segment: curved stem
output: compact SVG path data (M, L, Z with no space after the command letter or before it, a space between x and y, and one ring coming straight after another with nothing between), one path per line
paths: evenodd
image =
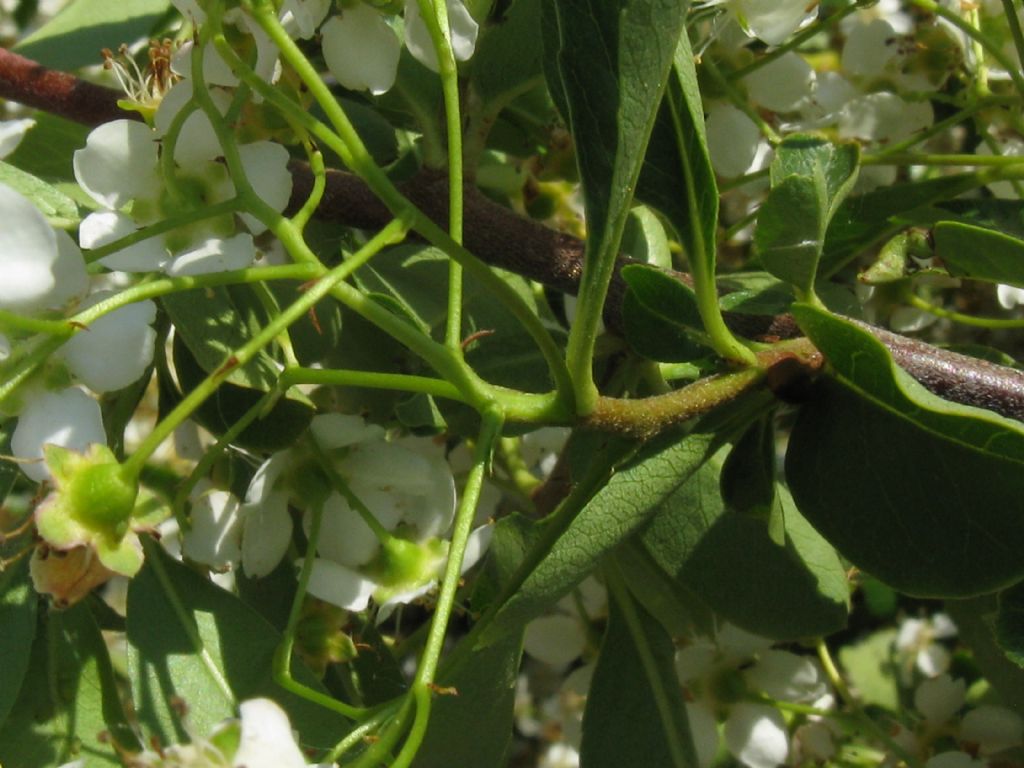
M1009 329L1024 328L1024 318L984 318L972 316L942 307L929 302L908 289L904 297L908 304L936 316L973 327L992 329Z

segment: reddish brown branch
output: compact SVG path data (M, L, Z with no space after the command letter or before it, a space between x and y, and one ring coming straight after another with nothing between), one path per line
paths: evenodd
M473 186L465 187L465 243L468 249L490 264L537 281L556 290L576 294L583 265L584 243L577 238L550 229L489 200ZM932 392L953 401L989 409L1024 421L1024 372L944 350L872 326L862 325L889 348L897 363ZM118 118L138 119L138 113L122 111L117 104L119 93L43 67L16 54L0 49L0 96L90 126ZM377 228L390 220L390 213L363 182L352 174L329 170L325 194L316 215L359 228ZM445 175L425 170L402 186L403 193L434 220L443 225L447 220L448 191ZM772 317L730 314L726 318L733 331L752 339L784 339L799 336L799 330L789 314ZM605 310L605 320L612 330L621 330L621 307L626 285L617 272L611 285ZM308 196L313 180L308 166L296 161L292 166L294 185L291 207L296 210ZM673 273L680 281L691 282L688 274Z

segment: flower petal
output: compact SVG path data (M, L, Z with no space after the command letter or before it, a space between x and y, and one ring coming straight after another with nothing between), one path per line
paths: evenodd
M583 628L578 620L566 615L559 614L540 617L527 624L523 642L523 650L534 658L556 669L564 668L582 655L586 644L586 637Z
M246 768L306 768L307 764L304 756L297 745L286 713L274 702L268 699L253 699L240 704L241 724L241 734L239 746L231 765Z
M379 550L379 543L377 538L361 517L340 494L334 493L328 498L323 509L320 536L317 551L320 556L345 566L353 568L366 564L374 558Z
M240 233L226 239L213 237L203 241L198 245L178 255L164 270L170 276L180 276L206 274L242 269L251 266L255 259L255 248L252 235L245 233Z
M401 41L379 12L364 4L356 4L328 20L322 27L322 50L327 67L342 86L351 90L368 90L376 96L389 90L395 81L401 50Z
M377 586L374 582L352 570L329 560L317 558L314 563L307 591L314 596L339 607L352 611L362 611L367 607L370 598Z
M785 762L789 751L788 737L784 719L778 710L770 706L745 702L741 702L734 706L726 722L724 732L725 740L730 753L749 768L772 768Z
M128 246L100 259L100 263L110 269L131 272L146 272L159 270L168 259L168 252L161 237L153 237ZM100 247L132 234L138 230L134 222L128 215L111 211L90 213L81 223L79 231L79 238L83 248L91 249Z
M156 317L156 306L152 301L146 300L119 309L92 322L89 327L80 331L65 344L60 353L71 371L81 382L97 393L111 392L127 386L140 378L153 359L156 334L151 326ZM108 291L91 295L85 307L91 306L113 295Z
M287 496L280 492L272 492L260 503L243 505L242 565L246 576L261 577L270 573L284 557L291 539L293 524L288 510Z
M428 29L420 13L417 0L406 0L405 11L405 43L411 54L419 61L434 72L439 72L437 57ZM454 57L457 61L467 61L472 55L475 49L479 27L461 0L446 0L451 43Z
M185 533L182 543L183 553L192 560L219 569L238 562L241 556L242 520L239 511L239 502L236 497L225 491L214 490L203 494L194 501L191 511L191 528Z
M20 414L11 442L12 451L16 456L28 459L43 458L43 445L54 444L83 453L91 443L105 443L106 439L99 404L79 388L70 388L56 392L42 392L30 397ZM24 473L34 481L46 480L50 475L49 469L41 462L20 464Z
M278 143L267 141L259 141L239 146L238 151L248 180L258 197L271 208L280 214L285 208L290 198L292 189L292 176L287 167L289 156L287 149ZM266 226L258 219L250 214L242 214L241 218L252 233L256 235L266 231Z
M58 246L55 232L38 209L27 199L10 187L0 183L0 211L4 224L0 229L0 271L3 275L0 285L0 308L26 313L46 308L58 287L54 267L58 257Z
M109 209L120 209L133 199L156 199L161 186L158 174L158 149L154 132L143 123L130 120L116 120L99 126L89 134L85 148L75 151L73 165L76 180L92 198Z
M34 120L29 119L0 121L0 159L4 158L15 150L27 131L36 124Z

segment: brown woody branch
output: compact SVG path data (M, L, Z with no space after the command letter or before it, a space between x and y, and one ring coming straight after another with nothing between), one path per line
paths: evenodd
M583 269L584 242L541 225L489 200L470 184L465 189L465 246L488 264L522 275L563 293L576 294ZM873 326L861 324L889 349L898 365L934 393L953 401L984 408L1024 421L1024 372L944 350ZM117 104L120 93L47 68L18 55L0 48L0 98L18 102L82 124L95 125L115 119L138 119L138 113L122 111ZM317 213L318 217L362 228L382 227L392 216L361 179L351 174L331 169L328 173L326 191ZM445 175L425 170L403 185L402 192L434 220L443 225L447 220L448 190ZM790 315L770 317L729 314L726 319L734 332L751 339L775 340L793 338L800 332ZM605 319L611 330L620 330L625 284L617 270L606 301ZM312 175L307 165L296 161L292 166L294 184L291 206L296 209L306 198L312 185ZM688 274L674 273L680 280L690 283ZM620 267L630 262L623 258Z

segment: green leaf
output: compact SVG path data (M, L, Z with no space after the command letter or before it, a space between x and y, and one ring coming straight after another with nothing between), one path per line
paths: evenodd
M912 219L919 209L952 198L981 185L978 175L971 173L892 185L846 199L836 212L829 225L825 246L819 265L819 277L827 277L833 275L864 250L890 237L904 227L908 218Z
M973 659L986 679L996 691L1004 704L1018 711L1024 711L1024 669L1010 659L1005 647L997 640L999 621L999 601L996 595L985 595L967 600L947 600L944 607L958 628L958 639L971 649Z
M838 657L851 687L857 691L859 700L863 705L880 707L892 713L901 712L899 682L901 674L900 665L895 653L895 642L898 632L894 629L882 629L856 642L844 645L839 651Z
M721 490L721 470L726 448L717 456L699 469L689 482L665 500L642 535L642 542L659 566L718 613L749 632L773 638L789 640L832 633L845 625L849 599L845 572L833 548L821 538L799 514L783 485L777 486L771 516L785 525L773 538L767 517L761 518L727 509Z
M42 27L17 45L15 51L48 67L61 70L68 70L102 63L100 52L104 47L116 51L119 45L150 36L158 21L166 15L171 6L170 0L120 0L114 3L107 0L75 0Z
M955 276L991 282L1008 284L1020 287L1024 286L1024 241L1005 233L979 226L949 221L938 222L933 231L936 255L941 258L948 271Z
M481 643L495 642L507 632L517 629L542 612L586 577L600 558L642 526L661 506L663 502L684 487L698 470L735 431L743 429L753 416L751 412L764 405L763 398L743 398L710 417L704 418L682 435L677 431L664 434L644 445L636 455L620 467L566 525L557 527L549 523L527 557L529 572L519 589L500 609L495 618L483 633ZM615 451L599 446L590 460L595 465L604 460L611 467L615 462ZM564 520L565 508L560 508L557 514Z
M755 250L766 270L806 294L812 290L819 258L823 248L827 221L827 202L824 179L820 174L816 177L789 176L773 187L758 211L754 242Z
M131 751L138 750L139 745L126 720L105 642L84 601L65 611L48 611L33 646L29 668L17 702L0 733L0 763L11 766L54 766L82 757L86 768L121 765L110 743L101 734L108 734L119 745Z
M522 645L522 630L510 633L493 645L473 651L464 656L453 670L442 670L437 682L443 690L434 699L426 735L413 763L414 768L490 768L505 765L513 730L515 697Z
M623 253L639 262L649 264L662 269L671 269L672 263L669 240L662 222L651 208L641 205L633 207L627 220L621 247Z
M775 436L770 414L755 422L744 434L730 452L723 465L721 476L721 493L726 505L733 510L753 515L769 522L775 499ZM784 532L781 526L782 521L780 516L777 521L779 525L776 530L770 530L773 539L779 546L784 545Z
M919 596L969 596L997 590L1024 577L1024 524L1015 505L1024 495L1024 430L1019 423L980 409L951 403L933 395L895 365L887 349L873 336L847 320L804 305L794 305L793 312L801 327L827 358L831 375L821 382L817 396L803 406L793 429L786 458L786 475L799 508L808 519L848 560L899 590Z
M718 220L718 193L716 179L707 149L702 101L688 35L684 33L679 36L668 87L654 126L637 189L637 197L662 212L676 230L692 268L703 269L709 276L714 274L716 253L715 249Z
M637 756L642 755L644 764L668 768L680 768L698 765L681 689L677 682L674 664L675 648L670 635L633 599L623 584L621 575L616 574L619 586L610 585L608 623L586 702L580 751L581 763L589 768L616 768L636 764Z
M1004 651L1008 659L1024 669L1024 581L1000 593L998 599L998 613L996 618L995 633L997 642Z
M39 598L33 589L28 574L28 558L24 558L16 565L0 573L0 659L4 660L0 668L0 726L5 721L15 702L28 666L36 629L36 609Z
M0 160L0 182L12 188L30 200L46 217L51 225L60 228L70 228L76 225L79 220L77 207L73 200L53 186L31 174Z
M654 267L643 265L627 265L621 273L628 287L622 310L624 330L627 341L636 352L654 360L673 362L690 361L708 354L708 350L692 338L691 332L703 328L693 290L673 277Z
M32 116L36 123L25 135L15 151L5 159L7 163L35 176L47 179L74 182L72 158L75 151L85 146L87 134L91 131L89 127L42 112L37 112ZM80 192L84 198L86 193Z
M474 55L471 60L470 83L479 96L485 113L494 114L517 95L537 83L543 76L543 38L538 32L541 22L541 0L515 0L502 16L483 25Z
M812 291L830 220L856 180L859 156L857 146L853 144L835 144L813 136L795 135L787 138L777 149L771 168L771 190L758 212L754 242L755 248L767 270L805 294Z
M145 732L168 744L188 740L174 703L178 699L187 705L190 728L204 735L220 720L237 716L237 702L262 695L273 699L288 712L293 728L299 732L301 746L319 749L333 747L344 731L344 722L335 714L283 690L272 679L272 659L282 637L264 618L240 600L163 553L157 546L147 550L146 566L131 582L128 593L127 636L133 695L139 721ZM293 674L300 682L321 692L324 688L298 660L292 661Z

